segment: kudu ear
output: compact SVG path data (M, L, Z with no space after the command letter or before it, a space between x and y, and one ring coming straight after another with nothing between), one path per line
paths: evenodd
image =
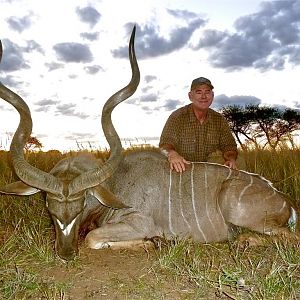
M35 194L39 192L40 192L40 190L36 188L30 186L26 184L21 181L17 181L17 182L12 183L0 188L0 193L6 194L10 194L26 196Z
M100 185L96 186L87 190L88 194L89 194L95 197L99 202L105 206L110 207L115 209L130 208L130 207L122 203L122 201L117 198L114 194L102 186Z

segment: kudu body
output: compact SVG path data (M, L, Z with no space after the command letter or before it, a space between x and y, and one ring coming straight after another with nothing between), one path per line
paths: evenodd
M139 71L134 51L134 30L129 45L129 54L132 70L131 82L107 101L102 111L102 127L111 148L111 155L107 162L101 163L90 154L62 160L48 174L31 166L25 161L22 150L31 132L31 121L29 109L22 99L4 86L0 84L0 97L14 106L18 111L21 117L19 126L14 136L10 149L13 166L21 182L13 183L1 188L0 192L8 194L29 195L44 189L47 194L46 204L54 222L56 233L56 251L62 259L72 259L79 249L77 245L79 228L90 220L97 224L97 228L89 232L86 238L87 246L96 249L115 246L125 241L137 241L158 236L169 238L175 237L188 238L202 242L222 241L230 238L234 226L244 227L262 233L270 234L288 231L288 223L297 223L297 214L287 197L278 191L265 179L255 174L233 170L221 165L210 163L192 163L184 173L180 174L170 171L166 158L159 153L142 151L122 157L120 140L111 122L111 113L115 106L129 97L135 92L139 82Z

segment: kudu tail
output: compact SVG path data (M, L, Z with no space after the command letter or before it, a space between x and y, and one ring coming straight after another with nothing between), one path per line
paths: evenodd
M299 218L299 208L298 210L292 206L291 207L291 213L290 217L288 221L288 225L289 229L293 232L299 232L300 227Z

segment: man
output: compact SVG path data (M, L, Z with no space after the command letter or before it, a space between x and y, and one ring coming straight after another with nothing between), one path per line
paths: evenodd
M182 172L186 170L186 165L193 161L207 161L209 155L217 150L222 152L225 163L225 165L233 169L237 169L236 163L237 155L237 146L226 119L219 113L209 108L212 103L214 97L213 86L208 78L200 77L193 80L191 85L191 89L188 94L189 98L192 103L181 108L173 112L168 119L163 129L160 140L159 146L162 152L167 156L172 170L174 169L178 172Z

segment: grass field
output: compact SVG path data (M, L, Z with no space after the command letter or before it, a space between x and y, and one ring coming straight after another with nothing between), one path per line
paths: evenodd
M177 299L300 299L300 252L299 245L293 245L282 239L273 240L265 238L263 246L254 247L240 246L233 241L213 244L196 244L189 241L174 240L166 245L159 251L136 253L125 251L115 252L105 251L101 253L82 248L80 256L72 262L66 264L54 255L54 230L42 196L38 194L33 196L19 197L4 195L0 196L0 299ZM277 189L291 196L297 206L300 198L300 151L284 149L276 152L257 150L245 151L241 153L244 168L248 171L260 174L272 182ZM28 157L29 162L43 170L49 171L59 159L72 153L61 154L57 151L30 153ZM0 151L0 185L17 180L11 169L7 152ZM94 154L105 159L109 156L107 151L100 151Z

